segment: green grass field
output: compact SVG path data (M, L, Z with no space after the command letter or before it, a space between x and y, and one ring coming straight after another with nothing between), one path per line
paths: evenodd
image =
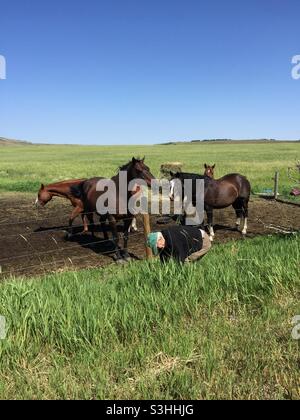
M72 178L102 176L109 177L115 174L117 167L126 162L133 156L146 156L147 162L155 176L159 176L160 164L171 161L179 161L183 163L184 170L202 173L204 163L217 164L216 177L232 172L238 172L247 176L251 182L253 192L259 192L274 186L273 178L276 170L280 171L280 192L285 195L289 193L294 183L287 178L287 168L295 164L300 155L300 143L286 143L262 143L196 144L190 143L174 145L104 147L68 146L28 146L0 147L0 191L36 192L41 182L46 183Z
M165 399L169 398L196 399L300 399L300 343L291 338L291 319L300 312L299 298L300 294L300 236L272 236L214 246L211 252L200 262L182 267L172 263L162 267L158 261L137 262L121 268L113 266L105 269L60 273L33 279L11 278L0 283L0 313L7 319L7 338L0 341L0 399L44 398L122 399ZM7 197L18 192L34 193L40 184L66 178L98 175L111 176L118 166L134 155L146 156L154 175L158 175L160 164L169 161L183 161L185 170L199 172L204 162L217 164L217 175L237 171L247 175L252 183L254 191L272 187L275 169L281 173L281 192L287 192L292 186L286 175L286 168L294 164L300 153L300 143L267 144L195 144L164 146L134 147L22 146L0 148L0 192Z
M161 267L158 261L133 264L126 268L113 268L52 275L41 279L7 281L1 285L0 306L8 321L7 339L0 342L0 398L28 398L139 399L192 398L295 399L300 397L299 370L299 344L291 338L291 320L299 311L299 253L300 237L291 238L268 237L216 247L202 262L180 268L176 263Z

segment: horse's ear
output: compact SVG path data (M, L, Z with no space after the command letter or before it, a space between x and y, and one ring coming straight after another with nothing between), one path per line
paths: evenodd
M142 159L143 164L145 160L145 155Z
M204 166L206 170L207 168L207 164L205 162Z
M216 165L215 163L212 167L214 170L216 166Z
M42 191L45 187L44 184L41 184L41 189Z
M136 160L134 156L132 159L132 163L135 164L136 162Z
M176 175L175 172L171 171L169 173L171 177L174 177Z

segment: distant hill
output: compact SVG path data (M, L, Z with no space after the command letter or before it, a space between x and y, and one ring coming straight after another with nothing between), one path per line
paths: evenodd
M242 140L222 139L204 139L200 140L189 140L177 141L173 141L162 143L159 144L162 145L168 145L185 144L206 143L260 143L287 142L287 141L291 142L295 142L300 141L300 140L286 140L266 139L246 139Z
M32 143L26 141L20 140L8 139L1 137L0 138L0 146L11 146L28 145L32 145Z

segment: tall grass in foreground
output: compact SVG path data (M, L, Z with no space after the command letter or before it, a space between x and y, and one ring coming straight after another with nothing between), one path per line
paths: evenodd
M86 399L129 398L252 398L300 398L298 343L291 338L291 318L300 313L299 300L299 286L300 237L290 237L270 237L217 246L200 262L182 267L172 263L162 267L158 261L135 263L124 268L113 268L52 275L30 281L18 279L6 281L0 287L0 314L6 316L8 324L7 339L0 342L0 398L82 398Z

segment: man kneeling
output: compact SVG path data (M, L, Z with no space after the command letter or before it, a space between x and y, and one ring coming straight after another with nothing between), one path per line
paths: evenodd
M187 262L192 262L197 260L204 256L211 248L211 242L207 233L204 231L198 228L190 226L183 226L175 225L163 230L160 232L153 232L148 235L147 241L147 245L151 248L154 255L159 255L162 262L164 262L172 258L182 263Z

